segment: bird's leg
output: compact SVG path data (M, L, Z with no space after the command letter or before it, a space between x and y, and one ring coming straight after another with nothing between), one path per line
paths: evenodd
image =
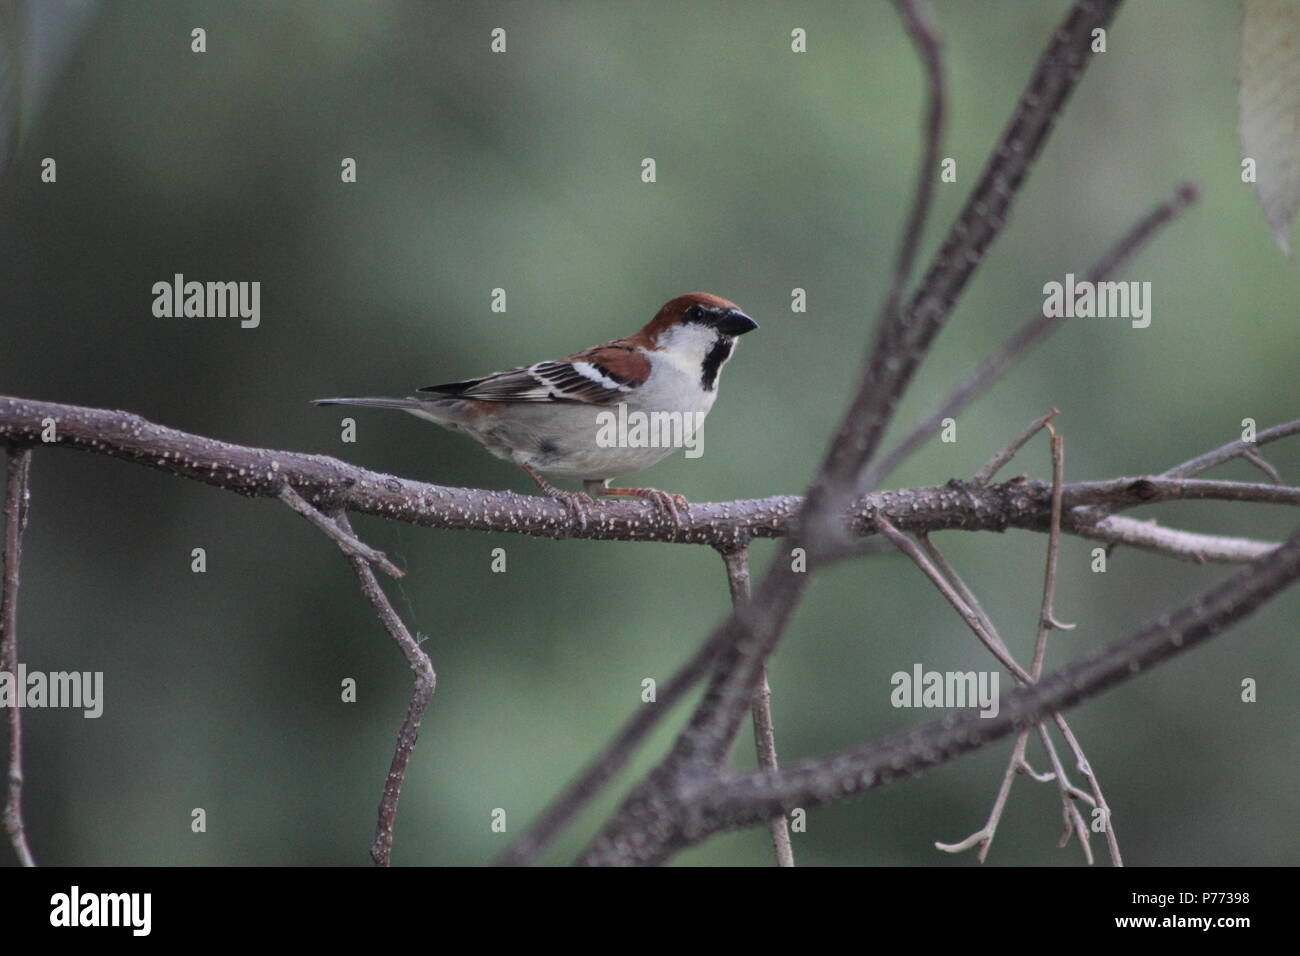
M584 481L584 489L588 495L612 497L633 497L648 500L668 518L674 526L680 528L681 522L678 508L689 510L690 504L682 495L651 488L608 488L605 481L595 480Z
M562 490L552 485L533 469L526 465L520 464L520 466L547 496L555 499L564 503L576 521L580 530L586 530L590 499L580 492Z

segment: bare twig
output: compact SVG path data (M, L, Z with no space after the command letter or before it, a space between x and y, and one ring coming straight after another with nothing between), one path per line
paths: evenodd
M1051 447L1053 470L1052 499L1044 588L1032 672L1036 679L1041 674L1043 657L1046 649L1046 634L1051 629L1072 630L1075 625L1061 623L1055 619L1053 605L1056 583L1057 561L1061 531L1060 527L1062 512L1063 439L1049 423L1045 423L1051 435Z
M923 156L920 166L914 200L902 235L884 311L886 317L897 317L904 289L913 269L916 256L931 206L939 170L939 155L945 123L946 105L942 45L927 7L918 0L893 0L905 27L915 46L927 75L927 100Z
M1018 736L990 815L984 827L964 840L954 844L935 843L937 848L949 852L959 852L979 844L979 862L985 861L1008 797L1015 772L1024 769L1039 780L1056 780L1061 794L1065 829L1061 845L1065 845L1071 832L1077 832L1088 863L1094 859L1088 841L1090 833L1075 804L1082 794L1068 779L1045 725L1040 724L1038 730L1055 772L1041 778L1029 768L1024 756L1029 730L1022 730ZM1063 626L1054 620L1052 609L1055 586L1056 562L1059 545L1063 472L1063 442L1047 419L1040 419L1009 446L1010 451L999 453L981 475L1009 460L1026 439L1045 425L1051 434L1053 473L1052 495L1053 503L1044 586L1031 674L1017 668L1009 668L1024 683L1036 683L1041 676L1048 629ZM927 536L922 536L922 543L951 586L967 605L975 611L987 637L975 631L987 644L990 638L1001 648L1000 662L1011 656L1005 644L969 588ZM1055 718L1063 728L1081 766L1088 764L1086 758L1062 717L1056 713ZM1112 839L1112 859L1119 865L1118 847ZM1085 798L1095 804L1092 797Z
M878 529L920 568L986 647L1009 672L1026 682L1032 682L1029 675L1011 656L1000 636L986 626L987 618L976 612L915 545L883 516L877 515L876 522Z
M1222 500L1300 506L1300 488L1258 483L1155 477L1072 483L1063 492L1067 507L1096 503L1118 508L1159 501L1184 500Z
M381 588L367 558L352 551L342 540L335 538L351 565L365 596L375 610L381 622L401 649L415 675L413 690L381 796L375 840L371 850L371 858L377 866L385 867L390 864L394 822L408 762L417 742L420 725L436 686L436 674L428 655L411 635ZM346 538L356 539L346 514L340 511L333 516Z
M1276 548L1280 543L1216 535L1206 535L1160 527L1153 521L1145 521L1119 516L1109 516L1091 525L1076 525L1072 532L1078 536L1111 544L1124 544L1177 559L1202 564L1209 562L1241 563L1251 561Z
M988 483L1004 465L1006 465L1035 434L1044 427L1060 412L1054 408L1030 424L1005 447L998 452L971 480L976 487L982 487Z
M1189 478L1241 456L1261 468L1277 483L1279 475L1260 457L1257 448L1300 432L1300 418L1277 425L1256 433L1253 441L1237 440L1190 459L1163 472L1161 478ZM1098 506L1079 510L1073 517L1073 523L1080 528L1099 525L1114 509L1109 507Z
M1040 679L1044 664L1048 632L1052 629L1069 629L1073 627L1056 621L1053 605L1055 595L1057 562L1061 529L1064 464L1063 440L1048 423L1051 438L1053 477L1052 510L1043 592L1031 671L1035 681ZM1062 716L1058 713L1053 716L1075 755L1078 765L1086 774L1092 786L1095 805L1102 807L1109 853L1113 865L1122 866L1122 858L1108 808L1098 782L1080 745ZM1040 734L1052 760L1061 789L1067 830L1062 843L1068 838L1069 826L1073 823L1090 864L1093 858L1088 843L1090 832L1073 801L1073 789L1057 756L1046 727L1040 724Z
M1046 314L1040 306L1016 333L1010 337L967 379L951 391L929 417L919 423L886 454L870 466L863 480L862 490L873 490L906 459L936 434L945 419L954 418L1062 324ZM1139 220L1084 276L1091 283L1106 281L1166 225L1198 199L1198 190L1192 183L1183 183L1172 198L1162 203Z
M1241 457L1256 467L1267 475L1275 484L1282 484L1282 479L1278 471L1268 462L1253 448L1241 453Z
M767 770L779 769L771 707L771 694L766 667L764 667L755 690L751 707L758 767ZM747 547L721 553L727 572L730 596L734 607L750 599L750 575ZM787 819L783 814L768 822L778 866L791 867L795 865Z
M1093 794L1092 805L1102 812L1102 821L1112 864L1117 867L1123 867L1123 863L1113 825L1111 811L1101 791L1099 782L1075 735L1060 713L1054 713L1053 718L1075 757L1077 767L1088 781ZM1046 736L1046 727L1042 731Z
M1090 842L1090 832L1074 801L1075 795L1080 792L1070 782L1057 752L1044 724L1040 722L1037 727L1040 738L1048 754L1053 770L1052 778L1057 782L1062 806L1062 813L1064 829L1058 845L1062 848L1066 846L1072 833L1077 834L1080 846L1089 865L1093 864L1094 860Z
M1257 432L1253 441L1238 440L1191 459L1164 472L1162 477L1190 477L1240 456L1246 456L1255 452L1261 446L1295 434L1300 433L1300 418ZM1276 472L1270 472L1270 477L1277 481Z
M1054 713L1064 711L1194 647L1247 616L1300 577L1300 531L1273 552L1247 566L1225 582L1198 595L1152 625L1059 670L1036 685L1019 688L1003 700L998 716L986 718L972 712L959 712L875 744L804 761L781 770L720 778L693 794L690 817L668 819L667 829L655 838L612 845L599 840L584 857L584 863L654 863L719 831L758 824L777 812L835 803L911 776L1035 725Z
M0 595L0 672L10 672L16 680L18 662L17 627L17 606L20 578L22 534L27 521L28 485L32 454L31 447L10 448L7 457L5 502L4 507L5 529L3 583ZM28 842L22 810L23 774L21 707L17 702L6 709L9 735L7 793L3 815L4 827L21 865L33 868L36 864Z
M925 553L943 575L943 579L950 584L965 603L976 615L990 638L1006 651L1006 646L977 597L934 543L927 533L918 533L918 538Z
M1029 674L1015 661L1003 640L973 593L928 536L922 536L922 543L929 560L903 535L881 518L877 518L881 531L905 554L910 557L965 620L970 628L1008 671L1024 684L1034 684L1039 674ZM1018 737L989 817L984 827L970 836L954 844L936 843L936 848L948 852L961 852L976 845L980 846L979 861L984 863L1006 804L1015 773L1026 766L1024 757L1029 730L1022 730ZM1048 778L1058 780L1061 788L1068 834L1072 822L1082 822L1071 801L1071 786L1047 737L1045 743L1057 772ZM1084 848L1088 863L1092 862L1091 850L1085 844Z
M960 853L979 845L978 862L983 863L986 859L1008 799L1017 772L1021 772L1025 765L1025 752L1029 730L1022 730L1018 735L1010 758L989 816L983 827L962 840L955 843L934 842L936 849L950 853Z
M390 576L397 579L404 577L404 573L391 562L384 554L364 543L314 507L299 495L289 484L282 486L279 497L295 511L304 517L329 537L350 557L358 557L373 563Z

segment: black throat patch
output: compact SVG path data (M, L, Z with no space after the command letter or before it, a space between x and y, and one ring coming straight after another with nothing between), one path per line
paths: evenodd
M734 346L734 339L730 337L720 336L706 355L703 361L701 385L705 391L714 391L718 374L722 366L731 356Z

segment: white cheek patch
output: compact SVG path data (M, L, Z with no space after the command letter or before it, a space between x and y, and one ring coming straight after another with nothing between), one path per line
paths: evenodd
M717 334L713 329L693 324L687 324L672 328L660 341L660 353L669 356L673 363L684 370L693 370L697 373L703 362L705 356L713 346L717 338Z

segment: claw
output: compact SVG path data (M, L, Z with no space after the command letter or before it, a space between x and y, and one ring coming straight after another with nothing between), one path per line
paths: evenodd
M671 524L675 531L681 529L681 519L679 509L689 512L690 504L682 495L651 488L599 488L598 493L605 496L634 497L649 501Z
M645 489L643 497L650 501L671 520L674 526L679 528L681 523L679 507L689 511L689 504L684 497L679 494L674 494L655 489Z
M580 531L585 531L587 527L589 511L590 499L581 492L568 491L553 489L550 496L564 503L575 520Z
M557 488L545 480L533 469L526 465L519 465L546 495L565 504L576 523L580 532L586 530L588 523L589 507L592 501L588 496L580 492L568 491Z

